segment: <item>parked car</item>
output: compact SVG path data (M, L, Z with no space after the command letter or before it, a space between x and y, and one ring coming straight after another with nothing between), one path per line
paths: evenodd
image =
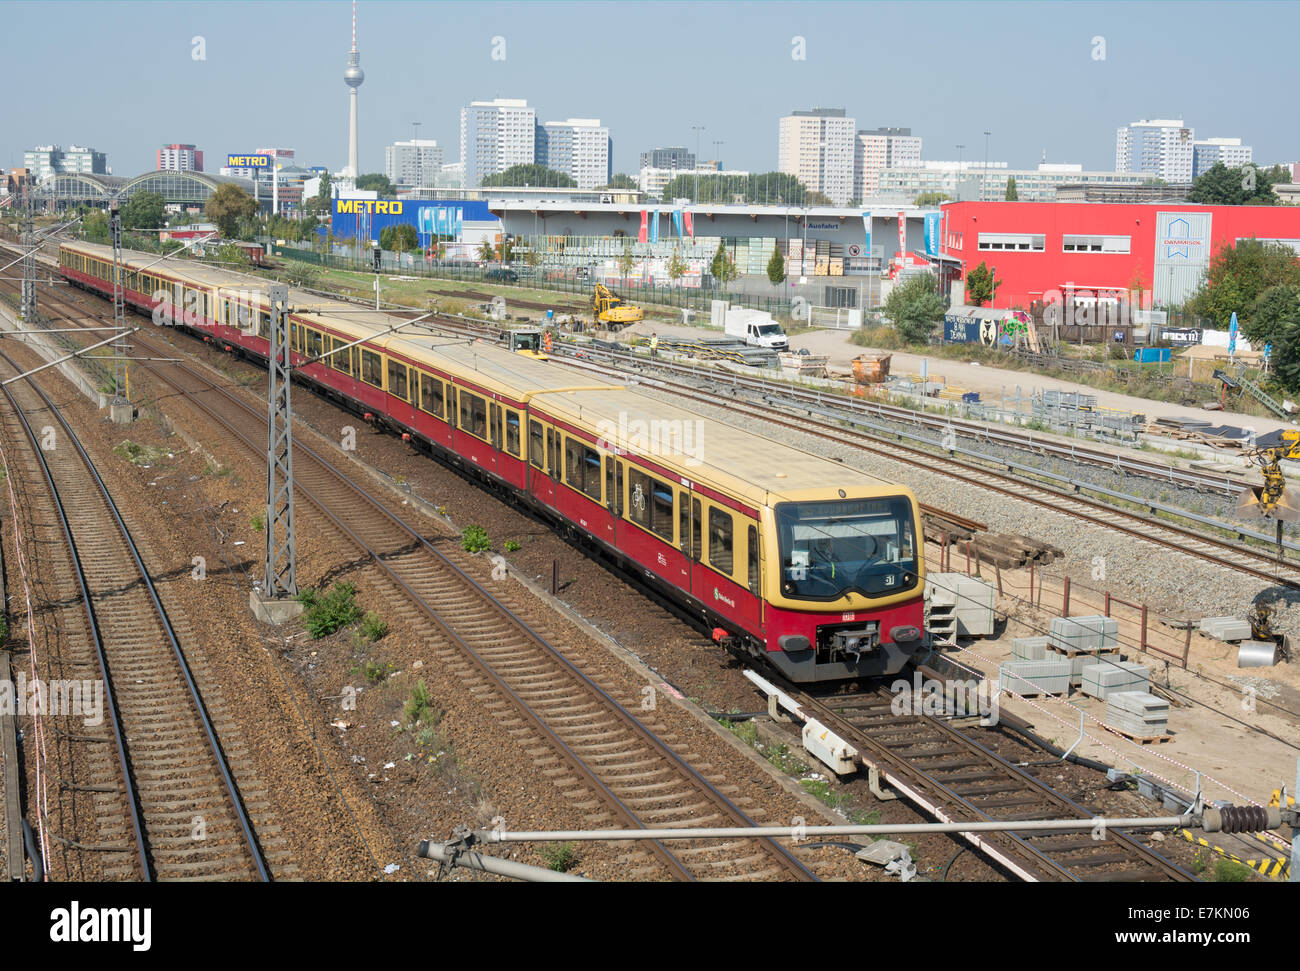
M511 282L516 282L519 278L516 272L512 270L504 268L494 268L488 270L485 274L485 279L490 281Z

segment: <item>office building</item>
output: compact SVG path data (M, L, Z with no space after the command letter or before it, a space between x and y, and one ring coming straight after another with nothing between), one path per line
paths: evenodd
M175 143L163 146L157 151L156 166L158 170L203 172L203 152L197 150L195 145Z
M816 108L808 110L797 110L779 120L778 169L799 179L809 191L824 194L834 205L846 205L853 195L855 144L855 119L848 117L843 108Z
M500 173L515 165L535 163L536 110L528 107L525 99L498 99L475 102L461 109L460 140L460 160L465 187L478 187L483 178Z
M431 187L436 185L443 166L443 150L435 140L412 140L398 141L385 147L385 174L394 185L405 187Z
M612 177L611 156L611 141L608 127L601 125L599 119L570 119L563 121L552 121L537 125L534 134L535 162L567 175L574 180L578 188L589 189L608 184Z
M854 145L853 198L860 201L874 197L880 190L879 178L882 171L887 168L912 166L921 163L922 138L911 134L911 128L881 128L873 130L861 130L856 133Z

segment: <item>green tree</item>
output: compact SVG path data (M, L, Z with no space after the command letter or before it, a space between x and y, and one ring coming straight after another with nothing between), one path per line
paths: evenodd
M639 188L639 184L636 178L626 173L616 173L606 185L601 187L605 189L628 190L634 190Z
M942 202L951 200L951 196L946 193L935 191L927 191L919 194L915 199L914 204L919 207L931 207L936 206Z
M617 261L620 271L621 276L625 278L629 275L632 268L635 262L635 258L632 251L631 240L625 239L623 250L619 256Z
M107 215L102 212L90 212L81 222L83 237L87 242L104 243L109 242L109 225Z
M688 268L686 263L681 256L680 250L675 248L669 260L667 267L668 276L672 281L677 282L686 272Z
M490 175L480 180L481 187L501 186L518 187L527 186L537 186L577 188L576 182L567 174L550 169L543 165L535 163L513 165L500 173Z
M250 220L258 213L258 202L237 184L226 183L219 186L207 202L205 209L207 219L216 224L224 237L234 237L239 229L241 220Z
M1187 200L1192 203L1207 205L1278 205L1281 201L1273 189L1274 184L1291 182L1289 172L1278 165L1265 171L1250 163L1232 169L1219 162L1194 180Z
M243 267L250 264L249 258L244 248L231 244L224 244L217 249L216 254L217 261L223 264L232 265Z
M985 262L981 262L978 266L968 272L965 285L965 292L966 302L975 306L982 306L986 301L990 301L995 297L997 288L1001 285L1001 281L995 279L994 275Z
M1005 201L1018 201L1018 195L1015 177L1012 175L1008 177L1005 192Z
M329 213L332 206L332 181L330 176L327 172L321 174L319 186L317 194L309 200L305 200L304 207L313 212L322 213Z
M745 202L752 204L804 204L807 190L803 183L795 176L787 173L774 171L766 173L755 173L748 176L745 192Z
M721 239L711 265L711 273L717 283L724 285L737 278L739 274L734 262L730 259L725 246L725 241Z
M369 173L357 176L355 183L357 189L364 191L375 191L381 196L392 196L396 194L396 188L389 178L383 173Z
M778 285L784 282L786 278L785 263L785 259L779 248L775 248L766 269L769 280L773 285Z
M383 249L399 252L399 253L416 249L419 245L418 235L415 227L409 224L400 224L387 227L380 232L380 244Z
M149 192L135 192L122 208L121 217L123 229L159 229L164 225L165 211L165 200L160 194Z
M1273 352L1274 372L1279 383L1285 388L1293 392L1300 391L1300 319L1291 319L1273 338Z
M945 308L943 299L937 292L937 278L931 272L910 277L892 289L884 304L883 312L892 322L901 339L908 343L926 343L936 324L942 319Z
M1198 315L1211 318L1221 325L1227 325L1234 311L1238 313L1239 323L1244 327L1250 322L1256 302L1265 291L1280 285L1300 285L1300 265L1293 250L1282 243L1245 239L1234 246L1226 242L1214 254L1207 272L1197 292L1188 302L1188 309Z
M1281 284L1273 286L1261 293L1244 319L1239 318L1242 334L1255 345L1276 341L1289 326L1300 321L1300 286L1293 284Z
M496 257L496 251L491 241L485 239L481 243L477 253L479 259L484 262L492 262Z

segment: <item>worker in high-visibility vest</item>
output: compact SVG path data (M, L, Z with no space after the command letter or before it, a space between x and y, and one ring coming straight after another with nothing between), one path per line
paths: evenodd
M553 351L553 333L548 329L543 336L543 348L545 352L549 354Z
M652 359L656 359L659 342L657 334L652 332L649 343L650 347L650 355Z

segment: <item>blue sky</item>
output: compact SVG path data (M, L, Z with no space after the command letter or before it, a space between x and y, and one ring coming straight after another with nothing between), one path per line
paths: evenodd
M795 108L842 105L861 127L909 126L924 138L924 158L981 157L988 128L991 158L1030 168L1041 159L1112 169L1115 127L1141 117L1183 117L1199 137L1241 135L1261 163L1300 159L1300 135L1293 115L1300 2L1015 3L694 2L473 3L360 0L358 42L366 80L360 91L361 170L382 172L384 144L412 137L413 121L445 147L446 161L458 159L459 108L473 99L527 98L542 120L597 116L612 129L615 171L636 171L638 152L657 145L697 144L692 125L703 125L701 155L758 172L776 168L777 118ZM116 175L133 175L154 167L155 150L163 143L194 142L214 172L226 155L274 146L297 149L299 162L340 168L346 163L347 89L341 80L351 42L349 2L56 2L0 4L6 25L0 55L9 84L0 103L0 164L21 165L23 150L39 144L88 144L106 152ZM806 38L806 60L791 58L795 36ZM192 59L194 36L204 37L206 60ZM505 60L492 59L495 36L505 40ZM1094 37L1104 37L1105 60L1094 59Z

